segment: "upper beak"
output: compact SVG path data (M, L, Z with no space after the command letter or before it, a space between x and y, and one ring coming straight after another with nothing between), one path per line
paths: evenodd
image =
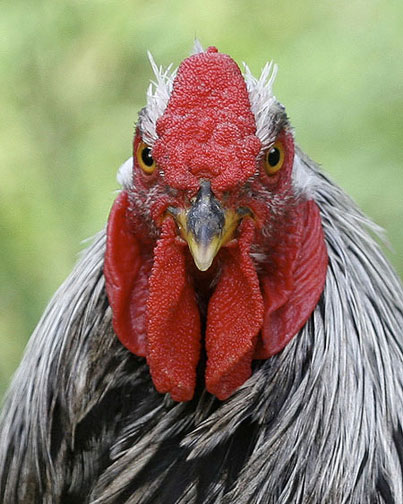
M190 208L185 210L171 207L167 210L175 218L183 238L187 242L196 266L201 271L207 271L221 247L231 240L237 227L239 222L245 214L245 211L236 212L232 210L223 208L212 192L209 181L202 181L200 189L194 202Z

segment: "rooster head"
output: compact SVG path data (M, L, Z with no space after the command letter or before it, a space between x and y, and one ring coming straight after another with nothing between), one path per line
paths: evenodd
M161 393L168 392L175 401L188 401L194 396L199 361L207 361L203 366L206 389L220 399L226 399L249 378L253 359L266 359L282 350L309 318L324 288L327 264L327 257L319 211L314 201L296 189L293 182L294 142L291 128L284 110L271 93L271 66L266 66L260 79L254 79L247 68L244 76L231 58L212 47L184 59L177 71L165 73L152 62L158 81L149 91L147 106L141 111L134 139L133 162L124 166L121 176L124 186L113 206L108 223L104 273L107 293L113 314L113 327L122 344L136 355L146 357L155 387Z

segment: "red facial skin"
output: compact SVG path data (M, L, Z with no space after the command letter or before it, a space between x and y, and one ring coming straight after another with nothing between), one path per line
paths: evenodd
M207 355L205 382L207 390L223 401L250 377L252 358L267 358L279 352L304 325L318 302L326 278L327 256L318 207L313 201L299 201L292 197L291 176L294 154L292 134L285 129L278 135L285 152L283 167L274 175L267 175L259 153L261 144L255 133L256 127L243 77L234 61L211 47L207 52L192 56L180 65L168 107L157 123L158 138L151 152L158 167L152 175L143 174L134 154L133 192L122 191L113 206L108 224L105 266L106 289L113 313L113 326L121 342L134 354L146 357L155 387L161 393L169 392L175 401L187 401L193 397L197 377L196 373L203 337ZM254 216L242 220L232 240L221 249L208 271L200 272L195 267L186 243L180 238L174 219L166 214L166 207L187 208L200 187L200 180L210 180L212 191L226 209L250 208ZM265 258L257 268L249 252L256 250ZM141 138L138 131L134 143L135 154ZM202 319L206 328L204 336L201 331ZM274 197L278 203L276 207L270 204Z

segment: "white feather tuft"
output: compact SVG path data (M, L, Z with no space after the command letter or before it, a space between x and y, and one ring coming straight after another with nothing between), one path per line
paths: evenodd
M278 104L272 90L273 85L277 72L278 67L273 62L269 62L264 66L258 79L254 77L246 63L243 63L244 69L244 77L248 92L252 111L255 117L256 125L256 134L261 141L263 148L267 148L272 140L271 136L272 130L271 125L274 114L278 112Z
M300 156L298 152L295 152L293 167L292 172L292 181L294 192L296 196L303 196L307 199L313 199L315 196L317 185L319 180L308 166Z
M152 54L148 50L148 57L155 77L155 81L151 81L147 91L147 104L140 114L139 121L139 125L142 132L144 141L152 147L157 139L156 126L157 119L163 114L168 103L172 91L173 81L176 75L177 69L172 70L172 63L165 69L161 66L158 67L153 58Z
M204 49L200 42L197 38L195 38L194 43L192 50L191 55L203 53L204 51Z
M122 186L122 188L126 190L131 188L132 186L132 176L133 162L133 158L131 157L127 160L119 167L117 175L117 179L118 183Z

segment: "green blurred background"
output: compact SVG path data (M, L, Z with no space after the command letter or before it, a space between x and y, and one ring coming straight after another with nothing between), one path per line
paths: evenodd
M150 49L158 63L176 65L190 52L194 37L198 37L204 46L215 45L239 62L246 61L256 74L268 59L272 59L280 66L274 92L286 106L295 130L298 143L348 192L370 216L387 229L395 255L389 254L399 273L403 273L402 137L403 125L403 2L399 0L302 1L210 0L142 1L70 0L2 0L0 15L0 97L1 111L0 134L0 396L20 358L26 342L50 297L72 268L84 239L92 235L104 225L117 187L115 176L117 167L130 156L133 131L139 108L144 105L146 88L152 76L145 52Z

